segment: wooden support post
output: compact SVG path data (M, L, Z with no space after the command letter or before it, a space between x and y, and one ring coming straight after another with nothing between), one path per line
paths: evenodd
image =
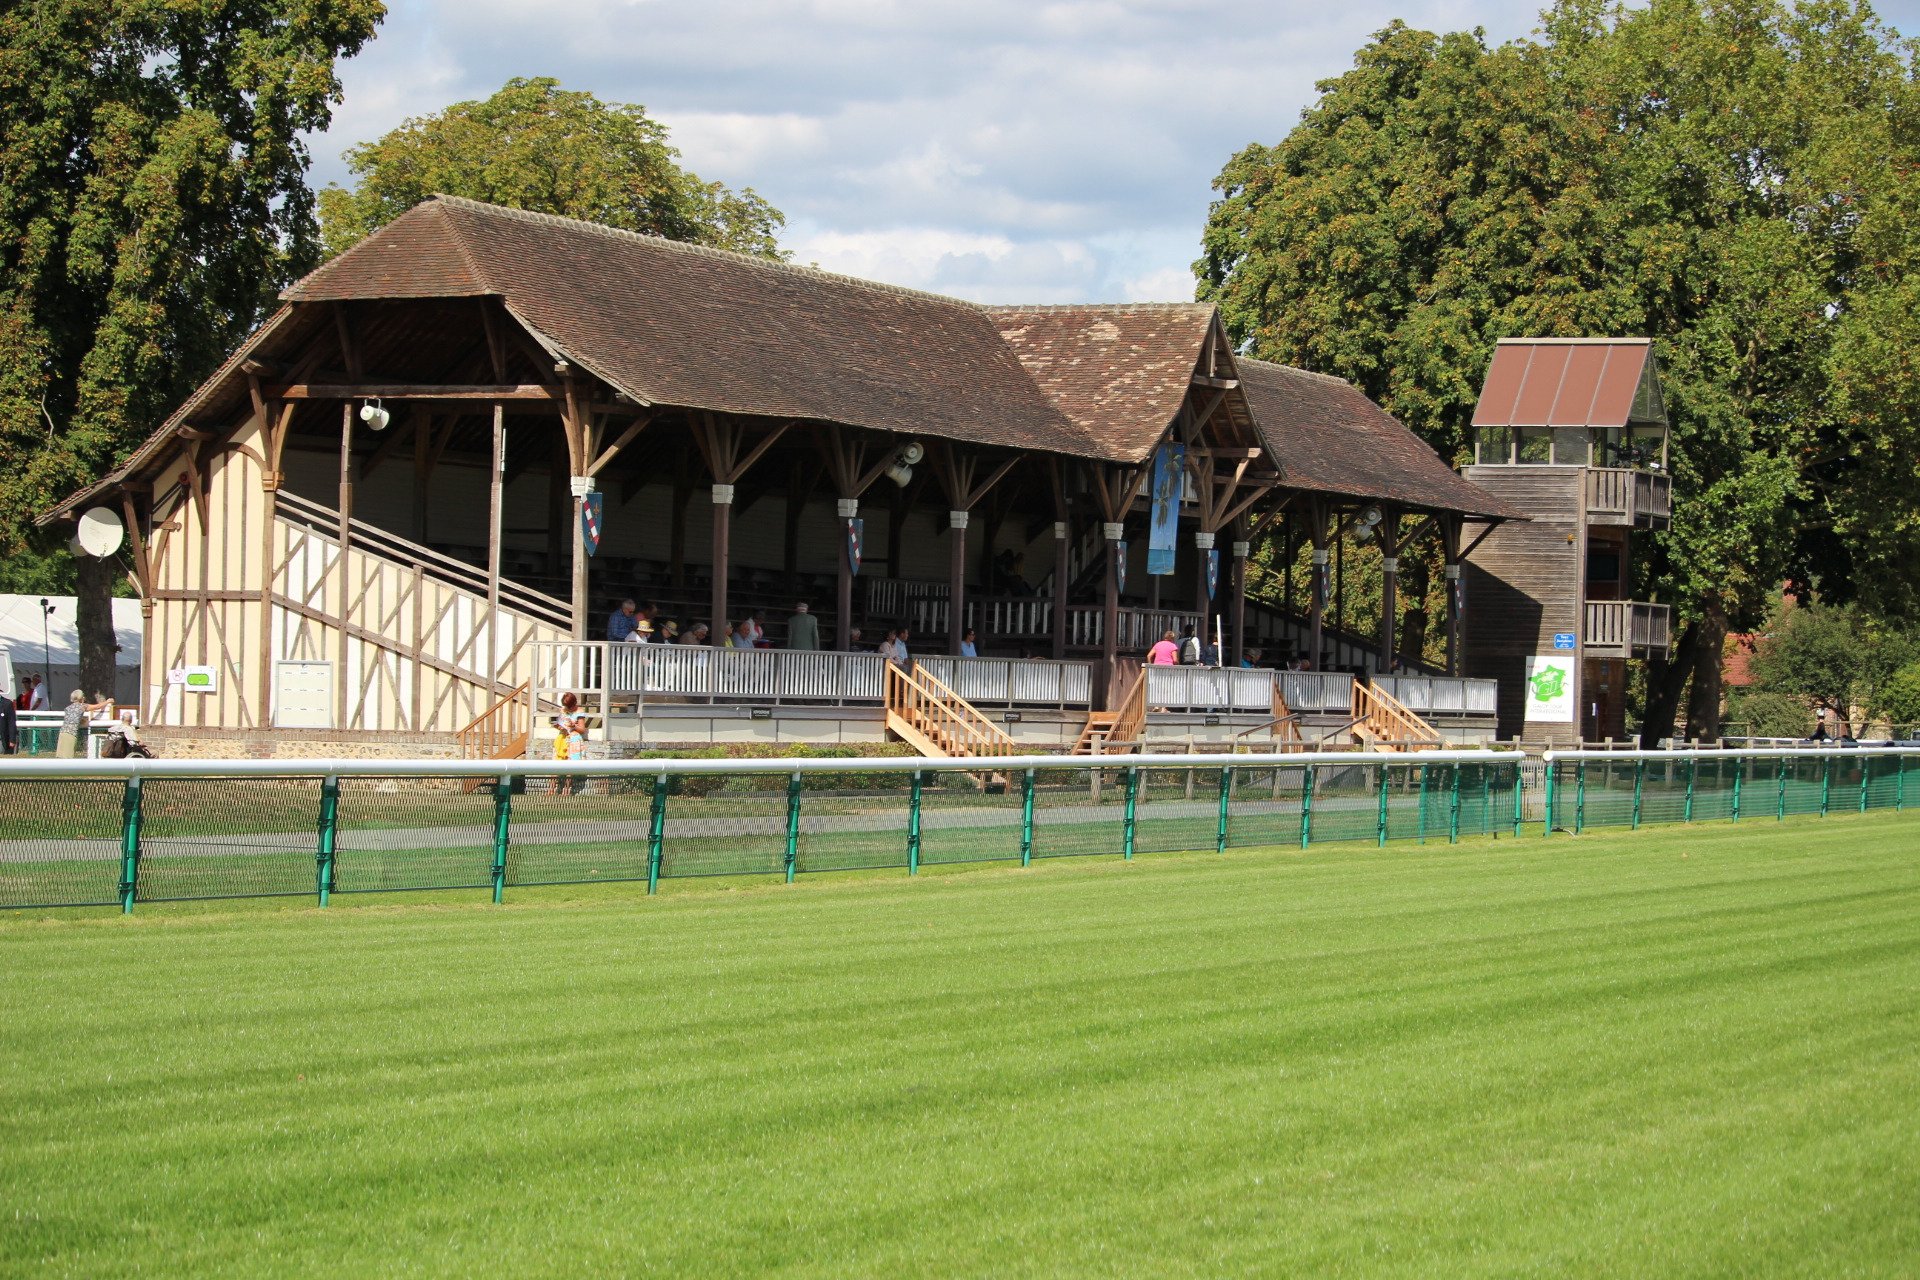
M504 424L504 405L497 403L492 407L487 576L488 586L486 621L487 631L487 670L489 681L498 675L498 634L496 619L499 601L499 585L503 528L503 495L506 458L506 436Z
M1390 507L1384 510L1382 521L1375 535L1380 541L1383 553L1383 584L1382 607L1379 633L1380 641L1379 669L1382 674L1392 675L1396 658L1399 554L1407 542L1401 538L1401 512Z
M338 597L336 615L340 620L337 641L336 690L336 729L346 729L349 703L348 676L350 589L349 564L350 524L353 501L352 428L354 408L351 402L343 402L339 474L337 548L337 584Z
M728 639L723 629L728 627L728 575L730 563L730 533L734 486L729 483L715 483L711 489L713 519L712 530L711 606L712 616L710 639L717 645L725 645Z
M1231 651L1227 665L1234 668L1240 667L1245 658L1246 648L1245 625L1246 568L1251 544L1246 540L1234 540L1231 545L1230 611Z
M954 509L949 512L950 579L948 653L958 654L965 631L966 543L969 515L967 510Z
M841 651L850 650L853 619L853 598L854 576L848 553L848 524L858 518L859 502L857 498L838 498L836 508L839 543L837 552L836 601L836 648Z
M1311 563L1309 613L1309 640L1306 669L1316 671L1322 670L1323 634L1327 593L1328 554L1327 545L1327 522L1325 508L1316 501L1309 510L1309 536L1311 544Z
M1063 661L1066 655L1070 569L1071 521L1063 518L1054 523L1055 548L1054 597L1052 616L1052 658Z
M1124 533L1124 523L1119 521L1103 522L1103 534L1106 556L1102 642L1103 675L1109 687L1113 684L1117 663L1120 598L1119 582L1121 543Z
M1216 533L1204 529L1195 531L1196 562L1195 601L1197 610L1201 616L1200 636L1203 647L1208 641L1213 630L1210 619L1213 615L1213 597L1208 590L1206 569L1210 553L1216 549Z

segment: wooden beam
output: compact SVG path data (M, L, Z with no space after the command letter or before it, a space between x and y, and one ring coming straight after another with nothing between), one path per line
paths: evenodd
M1191 380L1193 385L1223 391L1235 389L1240 385L1239 379L1221 378L1198 374L1194 374Z
M637 419L589 464L586 475L596 476L652 422L651 416L645 416Z
M299 383L265 388L267 399L294 400L340 400L371 399L467 401L537 401L559 405L565 402L565 393L561 388L538 384L380 384L356 383Z

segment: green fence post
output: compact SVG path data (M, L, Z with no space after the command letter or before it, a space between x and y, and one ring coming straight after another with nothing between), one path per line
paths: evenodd
M1903 755L1895 756L1896 764L1896 774L1894 807L1897 813L1903 809L1905 765L1907 757Z
M1736 760L1736 770L1733 781L1731 800L1731 821L1735 822L1739 821L1742 799L1744 773L1748 763L1745 758Z
M1776 821L1783 821L1786 814L1786 792L1787 758L1783 756L1778 758L1777 777L1777 804Z
M1544 782L1544 805L1543 836L1549 837L1554 829L1555 809L1557 801L1557 780L1558 762L1543 762ZM1520 767L1516 765L1515 789L1516 793L1516 813L1520 810L1521 802L1518 797L1522 789L1522 777ZM1516 836L1520 833L1516 822Z
M338 776L328 776L322 782L316 858L316 889L318 906L324 909L328 904L333 885L333 871L337 842L337 823L340 786Z
M1459 835L1461 765L1457 761L1452 767L1449 822L1449 843L1457 843Z
M1416 823L1416 837L1418 842L1424 844L1426 833L1426 815L1425 808L1428 792L1428 766L1422 765L1418 768Z
M1832 755L1827 755L1822 757L1822 769L1821 792L1819 813L1823 818L1828 815L1829 809L1831 777L1832 773Z
M1683 822L1691 823L1693 819L1698 760L1698 756L1689 756L1687 760L1687 780L1683 816Z
M1377 808L1377 846L1383 847L1387 838L1388 816L1388 779L1387 768L1384 764L1376 765L1376 787L1378 799Z
M1033 823L1035 799L1036 774L1034 769L1029 768L1024 771L1022 788L1021 866L1027 867L1031 864L1033 841Z
M1631 821L1631 829L1637 830L1641 823L1645 766L1645 759L1636 759Z
M1865 813L1868 809L1868 798L1870 782L1870 768L1873 757L1862 755L1861 760L1861 774L1858 812Z
M1512 789L1513 800L1512 833L1516 839L1522 835L1524 820L1524 797L1523 774L1524 755L1517 755L1513 767L1514 775ZM1490 779L1488 785L1490 790Z
M1224 853L1228 846L1229 820L1229 811L1232 782L1232 768L1223 766L1220 775L1216 853Z
M1583 833L1584 825L1585 771L1585 759L1576 761L1576 796L1574 834Z
M796 771L789 776L788 799L784 863L786 884L793 883L796 873L803 775Z
M1300 836L1300 847L1304 850L1310 847L1312 812L1312 805L1315 770L1314 765L1305 765L1303 771Z
M131 914L136 894L142 820L142 780L136 775L128 778L123 793L122 850L122 870L119 891L123 913Z
M662 773L655 776L651 799L648 844L648 895L656 894L663 856L664 829L670 784L669 775Z
M1130 860L1134 855L1136 839L1136 821L1138 786L1139 782L1138 768L1129 766L1125 774L1125 799L1123 823L1123 857Z
M492 900L496 905L503 901L510 835L510 816L512 785L510 777L502 776L496 780L494 791L494 824L493 857L491 872Z
M911 772L910 783L907 859L908 875L917 875L921 841L921 817L923 794L923 772L917 769Z

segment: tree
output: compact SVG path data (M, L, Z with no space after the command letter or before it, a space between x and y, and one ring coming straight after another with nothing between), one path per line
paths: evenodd
M1751 665L1756 692L1796 697L1831 713L1851 731L1856 708L1870 715L1883 711L1885 691L1896 673L1916 659L1916 646L1908 636L1865 618L1854 606L1827 604L1817 601L1782 608L1756 649Z
M637 105L602 102L590 93L565 90L552 78L513 79L489 99L456 103L439 114L412 119L379 140L352 148L346 155L357 182L351 190L331 185L320 194L326 250L335 255L433 194L441 193L586 220L683 241L781 259L775 237L785 217L750 188L736 192L681 168L665 128Z
M1196 272L1235 336L1256 354L1350 377L1438 448L1457 458L1495 339L1510 335L1644 334L1655 338L1674 422L1675 521L1636 566L1639 589L1675 604L1684 627L1672 661L1651 673L1644 735L1667 737L1691 677L1688 736L1710 735L1718 714L1721 645L1728 630L1757 624L1783 579L1814 580L1839 599L1859 565L1899 565L1852 513L1857 492L1877 494L1871 524L1893 523L1920 545L1920 488L1913 485L1913 453L1852 450L1835 417L1838 390L1854 386L1872 410L1853 408L1860 433L1911 433L1920 414L1878 411L1887 399L1863 373L1878 366L1860 310L1899 310L1898 269L1870 266L1884 241L1909 254L1908 210L1920 207L1915 52L1852 0L1805 0L1793 9L1767 0L1654 0L1642 10L1565 0L1545 14L1539 36L1490 49L1478 33L1437 36L1394 24L1376 36L1279 146L1249 146L1223 169ZM1920 408L1920 372L1902 386Z
M19 0L0 9L0 589L30 592L80 589L82 666L89 693L112 678L112 629L105 598L117 573L112 561L68 557L62 535L35 532L34 513L118 462L258 323L280 287L317 263L317 233L302 134L326 126L339 92L334 61L359 50L385 12L379 0Z
M1910 736L1920 724L1920 661L1904 666L1889 679L1880 691L1878 710L1895 730L1904 730Z

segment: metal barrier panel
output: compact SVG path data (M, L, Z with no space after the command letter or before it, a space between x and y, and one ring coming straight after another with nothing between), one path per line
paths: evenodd
M1125 851L1125 767L1117 766L1036 769L1032 855L1034 859L1086 855L1122 855Z
M851 772L807 775L802 780L795 873L905 867L908 862L908 842L911 808L911 782L907 776L898 773L866 775Z
M1461 836L1485 836L1511 833L1514 823L1514 790L1520 774L1515 764L1466 764L1459 766L1459 810L1458 829Z
M126 785L118 780L52 779L0 781L0 908L100 905L119 904L122 869L122 805Z
M917 862L921 865L990 861L1020 860L1022 853L1024 770L1009 774L934 772L923 774Z
M650 807L653 776L634 775L628 777L586 780L583 790L556 789L548 779L532 779L523 794L508 794L509 838L503 881L508 886L646 880L648 873ZM493 835L491 829L479 845L473 838L483 833L470 831L460 843L470 847L486 848ZM490 782L479 794L493 801L498 785ZM465 814L462 819L471 827L472 814Z
M458 779L342 778L331 892L352 893L479 888L490 885L494 858L494 800L491 786L467 793ZM310 845L307 892L314 891Z
M1424 841L1436 837L1444 841L1448 834L1448 816L1445 804L1449 793L1450 773L1442 767L1409 764L1387 766L1385 818L1383 826L1376 817L1376 839Z
M135 897L144 901L307 895L315 893L320 778L147 778L142 785L140 853Z
M781 771L769 773L676 775L671 778L661 853L661 877L775 874L785 871L790 775Z
M1138 770L1134 824L1134 853L1210 850L1216 847L1219 819L1220 768L1182 767Z
M1862 796L1865 785L1866 762L1872 757L1861 754L1848 754L1829 759L1830 776L1827 785L1827 813L1856 812L1862 807Z
M1230 847L1299 846L1302 800L1308 769L1304 766L1260 765L1234 767L1228 815L1228 842Z
M1683 819L1697 822L1731 820L1733 816L1734 779L1745 763L1738 756L1697 757L1693 768L1692 803Z
M1866 799L1863 807L1870 809L1891 809L1899 805L1904 806L1905 797L1900 775L1905 765L1906 756L1870 758L1870 772L1866 786Z
M1283 698L1291 711L1351 712L1353 697L1353 676L1338 672L1280 672Z
M1313 765L1311 839L1313 843L1347 840L1376 840L1378 835L1380 784L1388 766L1377 758L1364 758L1352 765Z
M1780 788L1784 803L1780 811L1787 815L1804 814L1816 814L1822 812L1822 797L1825 757L1819 758L1798 758L1783 760L1784 786ZM1777 777L1775 781L1778 788L1781 780Z

